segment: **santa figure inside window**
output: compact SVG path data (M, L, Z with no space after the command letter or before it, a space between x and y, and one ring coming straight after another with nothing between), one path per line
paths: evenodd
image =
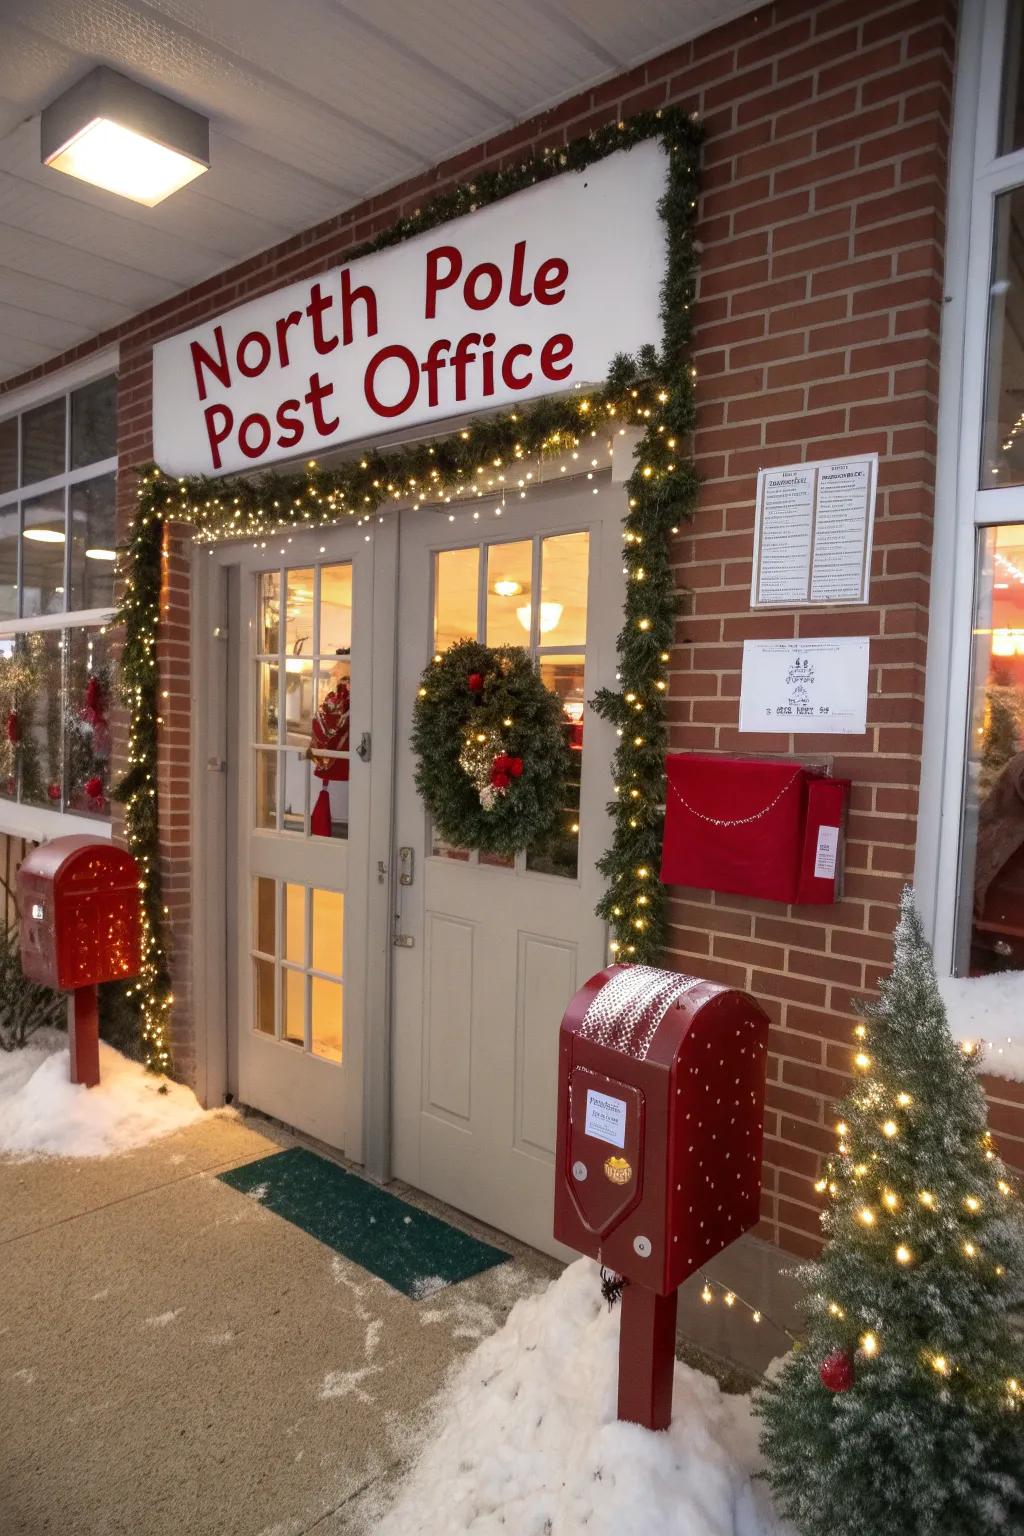
M348 822L349 758L327 754L348 753L350 745L350 668L349 650L338 650L338 659L330 673L330 689L323 698L312 720L308 756L314 764L314 773L322 785L312 810L310 828L312 836L345 836Z

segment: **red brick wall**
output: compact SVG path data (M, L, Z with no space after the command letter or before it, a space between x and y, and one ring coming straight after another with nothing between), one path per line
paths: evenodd
M953 0L843 0L815 5L778 0L206 282L99 340L120 340L122 505L126 517L135 499L129 469L150 453L150 347L152 342L259 293L324 269L352 247L457 178L642 109L678 101L700 112L708 126L696 338L700 409L695 451L706 483L695 523L677 540L677 578L693 595L673 659L670 705L674 748L833 752L836 771L854 779L845 900L825 912L679 890L671 893L671 962L756 992L773 1012L763 1235L801 1253L816 1246L817 1202L810 1185L821 1153L833 1147L831 1102L847 1085L850 1002L873 988L888 959L899 890L913 870L924 685L945 197L955 23ZM870 606L754 615L748 607L755 479L759 466L876 450L882 459ZM858 738L739 737L736 727L742 639L830 633L872 636L869 729ZM172 551L168 581L170 608L161 651L166 745L160 777L164 864L174 958L177 1061L188 1074L192 1050L188 1003L189 695L186 561ZM993 1082L993 1122L1011 1159L1024 1163L1024 1091Z

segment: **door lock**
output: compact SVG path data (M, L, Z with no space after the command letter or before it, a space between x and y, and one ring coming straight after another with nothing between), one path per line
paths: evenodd
M414 849L408 846L399 848L398 852L399 862L399 886L408 887L414 883Z
M369 762L371 757L371 734L368 732L362 732L356 751L361 761L365 763Z

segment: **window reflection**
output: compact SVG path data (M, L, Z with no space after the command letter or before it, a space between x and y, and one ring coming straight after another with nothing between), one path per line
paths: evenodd
M1024 968L1024 525L986 529L980 539L972 689L972 714L964 808L961 906L958 925L957 970L963 975Z
M65 610L65 549L66 545L64 491L60 490L24 502L22 510L22 617L32 617L61 612Z
M115 475L111 474L70 487L69 493L69 519L71 539L70 609L89 609L111 607L114 599L115 539Z

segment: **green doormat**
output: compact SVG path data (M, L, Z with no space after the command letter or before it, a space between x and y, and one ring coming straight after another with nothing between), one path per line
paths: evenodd
M252 1198L416 1301L423 1299L446 1287L509 1260L506 1252L478 1240L308 1150L294 1147L217 1176L222 1182Z

